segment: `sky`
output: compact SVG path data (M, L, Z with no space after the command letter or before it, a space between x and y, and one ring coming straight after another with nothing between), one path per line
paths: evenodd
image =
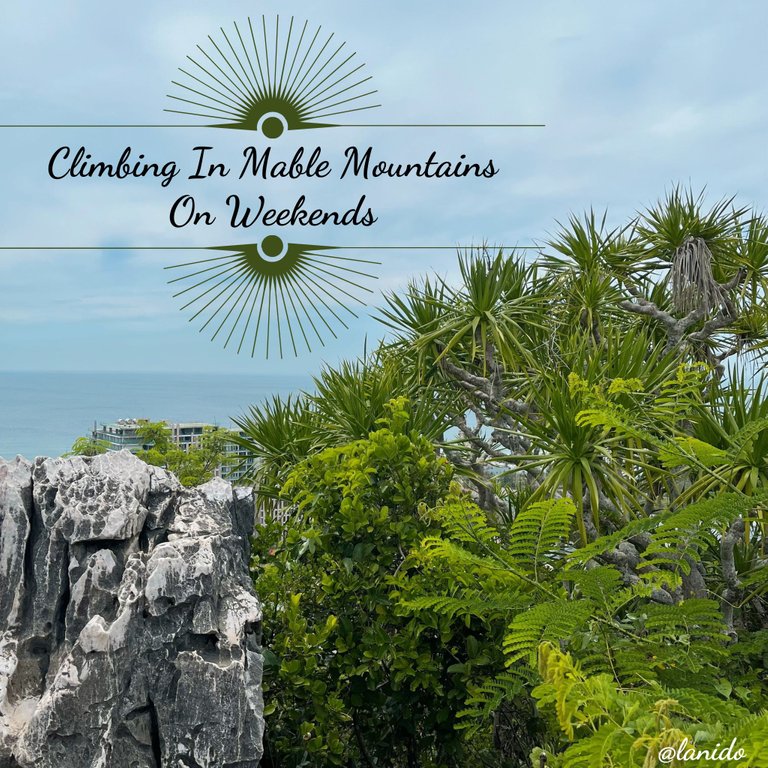
M678 182L707 190L711 199L734 195L744 204L766 207L768 99L764 43L768 6L759 0L738 2L633 0L623 3L509 0L473 3L419 2L273 2L141 0L122 5L93 0L50 1L43 3L4 3L0 12L0 123L165 123L197 121L163 112L171 85L188 54L221 28L262 16L307 20L357 51L382 106L364 117L369 122L422 123L545 123L545 128L421 129L359 128L290 132L270 144L275 154L288 159L298 147L319 147L338 171L347 146L372 147L376 158L393 162L423 162L433 150L441 160L494 161L500 172L491 179L405 179L189 180L183 174L165 189L157 180L50 179L46 170L52 153L61 146L84 147L98 159L113 163L127 146L155 161L175 160L189 174L195 145L213 145L216 157L237 166L244 146L269 147L261 136L217 129L0 129L0 246L93 246L93 251L0 251L0 370L171 371L286 374L316 372L323 363L356 356L384 332L375 317L383 292L399 290L411 279L432 271L451 279L457 274L453 251L383 251L369 305L322 348L295 356L237 355L190 324L165 268L182 260L178 252L141 250L103 251L104 246L208 246L258 241L267 234L278 234L287 242L339 245L466 245L481 242L530 246L544 241L572 212L608 209L609 220L619 224ZM222 213L212 227L171 227L168 210L180 195L193 194L200 207L221 213L231 192L250 202L264 194L273 208L290 207L303 193L315 208L346 210L364 194L379 220L371 227L265 228L234 232Z

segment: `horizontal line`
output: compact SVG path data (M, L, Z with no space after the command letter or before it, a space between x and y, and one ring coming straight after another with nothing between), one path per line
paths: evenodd
M0 246L0 251L19 251L23 250L38 251L120 251L143 250L206 250L219 249L236 250L239 246L235 245L230 248L226 246ZM418 246L404 245L380 246L313 246L319 248L327 248L339 250L446 250L469 249L485 247L492 249L527 249L540 250L540 246L474 245L465 245L457 244L448 246ZM254 245L252 243L242 245Z
M178 124L0 124L0 129L46 129L53 128L57 129L76 128L96 128L100 129L104 128L108 129L119 128L189 128L202 128L213 127L208 125Z
M75 250L97 250L101 251L114 250L208 250L208 246L0 246L0 250L4 251L23 250L52 251Z
M333 127L373 127L394 128L541 128L546 127L546 124L526 124L522 123L518 124L406 124L384 123L374 124L370 123L362 124L350 124L346 123L332 126Z
M62 129L77 128L100 129L124 129L128 128L147 129L206 128L227 128L227 125L187 124L0 124L0 129ZM380 128L544 128L547 124L441 124L381 123L351 124L345 123L343 124L329 124L324 127L343 128L351 127Z
M457 244L449 246L412 246L408 245L386 246L331 246L339 250L442 250L450 250L487 247L489 249L528 249L541 250L540 246L524 246L500 245L490 244L486 246L480 245L466 245Z

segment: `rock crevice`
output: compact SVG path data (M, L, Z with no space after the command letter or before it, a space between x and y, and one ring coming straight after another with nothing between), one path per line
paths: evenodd
M251 495L218 479L195 489L184 489L172 475L123 452L87 458L0 461L0 768L176 768L180 766L257 768L261 756L263 727L261 688L262 660L258 645L261 611L248 574L249 538L255 517Z

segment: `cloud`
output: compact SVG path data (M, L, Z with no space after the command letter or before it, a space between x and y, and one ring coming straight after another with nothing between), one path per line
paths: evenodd
M483 240L525 244L541 239L572 211L608 207L616 224L678 180L708 187L713 197L739 192L742 202L764 204L764 140L768 111L764 95L762 48L768 5L754 0L731 6L706 2L693 15L685 4L643 0L608 5L597 1L491 2L470 6L430 0L381 4L296 0L291 12L334 31L364 58L383 106L364 121L546 121L544 130L438 130L354 129L285 136L274 151L287 155L294 146L320 144L334 157L353 142L391 160L419 160L435 149L443 157L495 157L503 172L489 183L419 181L274 184L252 179L234 187L229 178L200 185L181 179L167 191L151 183L49 181L44 168L56 146L84 144L108 158L129 143L149 156L186 160L194 143L211 142L223 156L235 159L250 137L237 132L177 131L3 133L0 137L0 239L2 243L207 245L259 239L262 230L230 231L224 218L214 227L173 231L166 219L171 202L182 192L192 191L201 205L220 210L224 196L235 188L250 198L264 193L277 208L291 203L303 191L311 202L335 210L365 193L381 220L367 231L327 228L285 231L285 239L344 244L448 244ZM40 12L34 5L10 4L0 33L0 97L9 120L164 122L167 86L196 44L236 19L285 11L281 3L228 0L212 5L138 0L127 7L79 0ZM83 369L97 348L103 368L137 366L172 369L193 358L197 369L252 371L254 364L203 342L179 315L163 267L184 258L171 252L0 253L0 323L25 332L25 341L43 346L65 326L71 342L67 364ZM456 278L454 253L383 254L378 289L395 290L428 269ZM371 319L364 318L319 354L270 367L274 371L306 370L356 349L381 330ZM41 364L18 345L0 341L0 367L15 368Z

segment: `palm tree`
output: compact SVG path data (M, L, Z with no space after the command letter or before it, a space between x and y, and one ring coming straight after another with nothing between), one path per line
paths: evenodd
M314 390L284 399L275 397L258 406L251 407L249 413L234 419L241 432L235 441L244 450L243 459L252 464L252 469L242 481L256 486L260 496L276 499L287 476L294 467L312 453L365 438L378 428L388 414L387 406L395 396L407 396L411 402L407 428L436 441L441 438L447 425L447 411L452 410L450 398L443 399L439 391L426 385L411 374L415 367L382 346L372 354L354 361L344 361L336 367L325 366L314 380Z
M413 363L421 380L455 391L459 405L453 417L454 435L446 453L473 482L490 514L505 510L521 481L532 489L532 498L555 494L571 495L582 513L576 520L583 542L593 532L664 504L670 491L661 462L646 466L650 448L632 437L611 435L578 421L584 400L567 385L570 373L597 387L636 378L647 393L674 386L677 366L702 361L712 369L700 386L715 391L726 359L768 346L768 314L760 305L768 275L768 250L764 220L727 198L708 206L704 196L678 187L623 226L609 228L606 215L590 211L561 225L534 260L481 247L459 252L460 281L455 285L433 277L410 285L404 295L389 294L380 318L392 333L391 348ZM653 412L675 421L669 425L676 435L690 432L691 418L660 408Z
M576 526L582 543L602 531L671 503L715 492L725 475L736 488L749 489L762 482L760 456L745 457L745 451L760 451L762 436L730 449L724 443L763 418L758 396L746 407L724 393L729 381L726 366L768 349L768 311L762 305L768 278L768 222L728 198L708 205L704 195L677 187L623 226L609 227L607 215L591 211L562 223L536 256L481 247L459 250L459 281L430 277L410 283L403 293L388 293L378 317L390 333L383 345L359 359L325 367L315 379L314 390L287 401L276 399L239 420L242 447L258 462L250 480L259 482L265 493L278 494L287 469L312 451L362 438L375 429L392 397L403 395L411 399L411 427L429 436L445 452L489 516L510 514L525 499L556 495L572 496L577 507ZM695 460L684 468L665 466L661 445L686 437L733 453L734 467L713 479ZM629 409L645 426L647 439L582 419L594 391L616 389L610 407ZM698 399L669 395L683 382L698 389ZM704 365L702 379L679 375L679 366ZM711 396L718 405L692 408Z

